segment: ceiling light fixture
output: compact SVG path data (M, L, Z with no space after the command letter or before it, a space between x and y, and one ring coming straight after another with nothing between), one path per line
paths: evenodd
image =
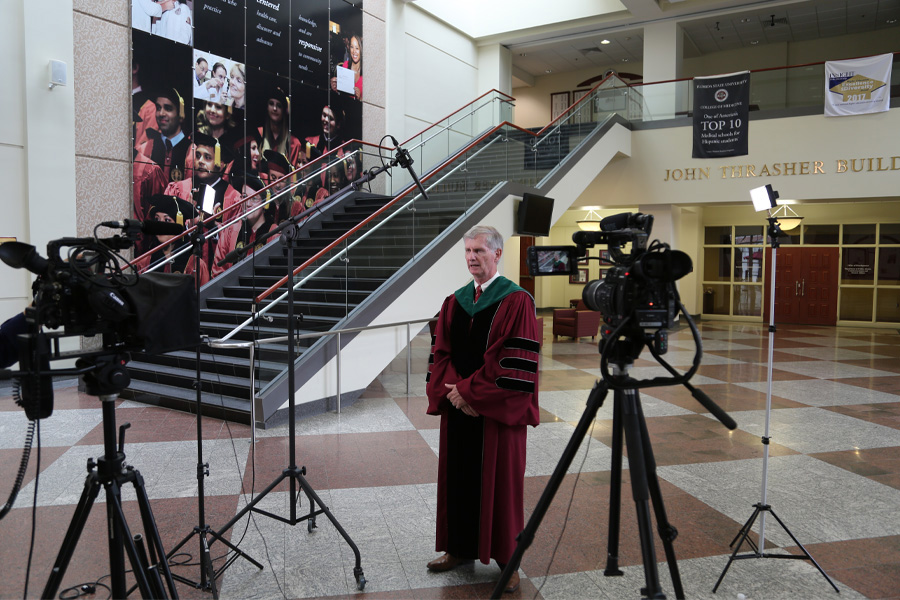
M600 44L605 45L607 45L611 43L610 40L606 39L602 40L601 40Z
M588 209L587 213L583 219L576 221L579 228L584 231L600 231L601 216L596 213L594 209Z
M799 215L786 204L780 204L776 210L770 214L772 217L776 218L782 230L787 231L794 229L799 225L804 217Z

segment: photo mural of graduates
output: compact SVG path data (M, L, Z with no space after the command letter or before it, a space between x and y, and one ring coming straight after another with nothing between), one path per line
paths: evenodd
M362 0L131 0L133 37L132 81L134 210L136 219L158 218L164 214L190 228L201 216L215 215L218 224L245 213L248 207L233 206L260 187L288 174L294 174L269 193L273 196L293 182L305 182L269 205L262 216L244 218L274 225L342 188L361 174L361 160L340 145L362 137L363 59ZM230 250L216 245L234 243L241 236L220 234L208 242L198 266L214 277L223 271L214 267L214 257ZM345 158L326 172L311 178L319 163L308 165L326 153ZM144 238L138 243L137 256L158 248L159 238ZM182 259L164 267L168 272L194 270L195 263ZM154 258L172 254L156 250Z

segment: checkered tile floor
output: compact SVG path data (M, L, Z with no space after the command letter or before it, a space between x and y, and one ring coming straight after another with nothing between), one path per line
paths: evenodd
M900 336L893 330L779 326L774 352L768 502L841 590L839 597L812 564L798 560L751 559L734 562L716 596L710 592L728 559L730 543L761 497L768 336L765 325L703 321L704 362L693 382L735 418L739 428L729 433L681 387L651 388L641 395L668 518L679 531L674 547L687 598L900 598ZM404 355L351 408L300 420L296 439L298 463L306 467L308 480L361 549L367 596L390 598L488 597L500 572L496 565L469 565L444 574L428 573L424 564L434 557L434 519L439 419L425 415L424 376L429 340L422 334L414 343L411 395L407 396ZM512 597L637 599L645 582L628 470L624 471L619 563L625 575L605 578L612 436L612 396L600 411L521 565L522 586ZM22 597L33 504L36 498L36 539L28 596L39 597L83 486L86 459L103 454L100 401L67 387L57 391L54 415L41 422L40 485L35 495L35 452L15 507L0 523L0 598ZM355 596L353 553L322 515L313 533L259 515L239 521L226 535L265 567L262 571L240 558L217 581L223 598L295 598ZM164 544L172 548L197 525L196 423L192 415L119 400L116 420L132 424L126 435L128 461L142 472ZM589 391L599 375L597 347L590 339L553 341L547 317L540 382L541 426L529 431L525 514L534 507L583 411ZM221 526L285 467L288 445L286 425L260 432L253 452L248 427L205 418L203 452L211 472L206 481L206 517L213 530ZM66 573L63 587L96 580L108 572L102 493ZM27 419L6 396L0 404L0 479L4 496L15 478ZM672 332L668 360L686 369L693 355L689 331ZM770 517L766 522L767 552L799 552L789 537ZM289 515L288 490L283 484L260 504L276 514ZM647 354L637 360L631 375L642 379L664 373ZM669 598L675 597L659 538L655 538L661 585ZM140 528L133 492L123 494L130 525ZM178 559L195 564L199 546L194 539L182 549L191 554ZM197 581L198 566L174 566L175 572ZM180 597L212 597L207 593L179 584ZM218 565L224 561L225 545L215 542L211 549Z

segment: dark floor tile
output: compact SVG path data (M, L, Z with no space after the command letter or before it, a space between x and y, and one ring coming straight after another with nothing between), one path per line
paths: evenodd
M900 570L897 566L900 561L900 536L882 537L805 545L807 550L831 578L848 585L868 598L889 599L900 598ZM823 594L831 590L827 583L823 580ZM793 553L798 553L800 549L792 548Z
M96 581L110 572L107 539L106 506L95 503L73 553L59 591L69 587ZM42 507L37 509L37 525L28 596L37 597L45 585L60 548L74 511L74 506ZM19 540L16 552L4 552L3 575L0 579L0 598L23 597L29 542L31 538L31 508L16 508L0 524L0 540ZM193 530L197 513L197 498L157 500L152 503L152 510L164 549L168 553L179 541ZM207 514L211 526L221 525L236 512L237 496L208 497L206 504ZM143 528L137 502L124 502L123 507L131 534L142 532ZM181 598L200 598L204 593L179 583L176 587ZM195 562L199 552L199 542L195 536L182 550L191 554L190 561ZM199 571L190 567L176 567L177 571L188 577L199 578ZM224 554L224 544L212 544L211 550L214 557ZM128 586L134 583L133 576L127 575ZM228 531L224 538L229 539L232 533ZM107 577L103 582L110 584Z
M5 491L11 487L19 471L23 449L16 448L14 449L0 449L0 480ZM58 458L67 451L69 447L42 447L40 451L40 468L42 473ZM33 480L35 473L37 461L37 450L36 445L31 448L30 456L22 483L23 487Z
M440 417L436 415L427 415L428 402L427 398L411 396L393 399L406 416L417 429L435 429L440 427Z
M900 429L900 402L896 403L883 403L856 405L826 407L826 409L874 423L897 429Z
M654 457L659 466L702 463L755 458L762 458L764 449L759 437L740 430L729 431L719 422L700 415L682 415L684 416L656 417L647 419L647 425ZM607 445L612 446L612 431L611 420L595 426L593 437ZM771 443L769 449L772 456L796 454L796 452L782 445Z
M766 392L754 390L734 384L729 383L698 386L710 399L727 412L750 410L761 410L765 408L766 400ZM694 398L688 390L681 386L669 386L671 387L653 388L648 390L648 394L665 401L686 409L701 413L708 411ZM796 402L772 395L772 408L798 408L809 406Z
M718 365L701 365L696 373L723 381L736 383L768 381L768 369L766 364L744 363ZM777 363L773 363L772 380L797 380L814 379L813 377L777 370Z
M866 449L810 454L811 456L828 463L895 488L900 489L900 448L894 447Z
M296 459L298 467L306 467L308 483L315 489L327 489L399 485L437 482L437 457L417 431L400 431L385 433L363 433L348 435L313 435L296 437ZM284 437L259 439L256 448L257 490L274 481L288 465L288 439ZM249 458L244 485L249 489L251 474ZM288 490L288 482L282 481L276 491Z
M844 364L853 366L857 366L896 373L900 374L900 361L896 360L896 358L872 358L870 359L860 359L841 361ZM872 351L877 354L877 350L873 347Z
M900 376L881 376L877 377L845 378L837 379L841 383L866 388L872 390L898 395L898 400L900 400Z

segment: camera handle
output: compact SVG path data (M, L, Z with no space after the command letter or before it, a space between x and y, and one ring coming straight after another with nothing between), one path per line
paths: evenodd
M604 380L614 389L626 389L616 383L616 379L607 370L610 362L620 367L631 363L639 356L644 345L648 347L652 356L674 377L660 377L644 380L636 380L629 378L627 387L637 389L681 384L691 392L692 396L727 428L733 431L738 425L728 414L703 392L688 382L699 368L702 355L702 343L698 329L680 299L677 304L691 331L696 349L691 369L682 374L664 360L655 344L647 344L643 330L633 328L624 333L631 317L626 317L620 325L600 342L602 347L600 369ZM623 346L620 338L624 339L628 346ZM610 359L610 353L615 355Z

